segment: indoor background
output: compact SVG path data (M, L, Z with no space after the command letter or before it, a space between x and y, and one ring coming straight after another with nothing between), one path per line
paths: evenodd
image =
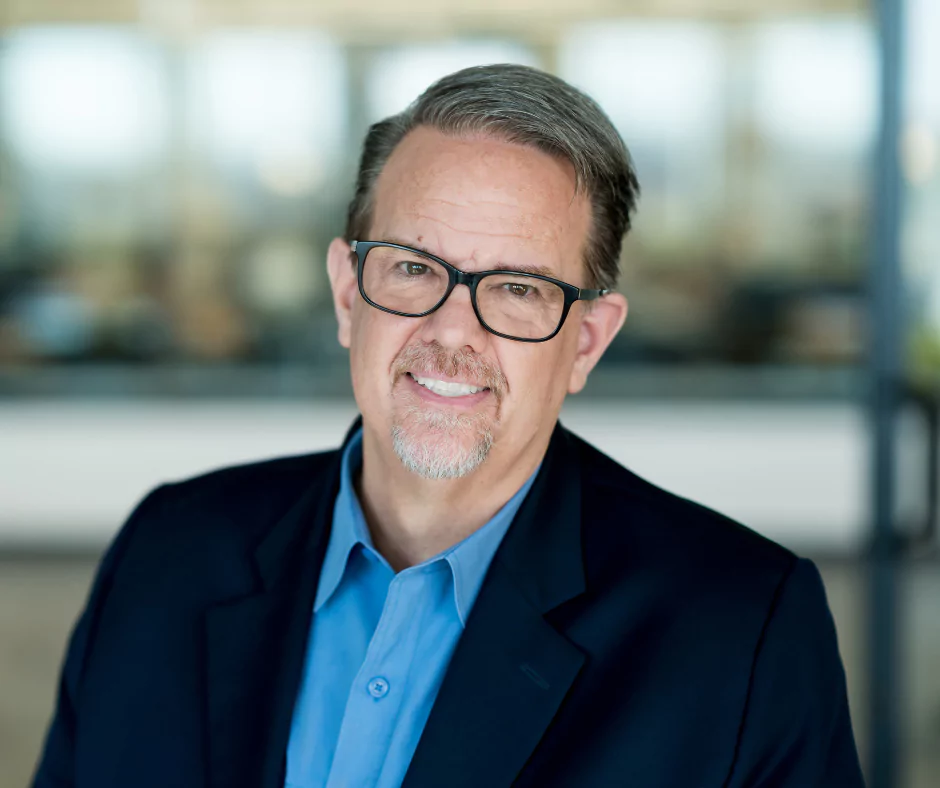
M226 464L336 445L355 413L345 353L337 343L324 263L326 246L342 229L362 136L370 123L404 108L430 81L467 65L511 61L548 68L595 97L621 131L634 157L644 193L621 263L631 315L584 392L565 405L564 422L648 480L720 510L818 562L824 576L844 656L857 741L872 788L940 786L940 562L937 549L937 395L940 385L940 2L930 0L352 0L0 0L0 788L23 787L31 774L50 715L62 651L102 551L136 501L152 486ZM885 416L893 396L898 418Z

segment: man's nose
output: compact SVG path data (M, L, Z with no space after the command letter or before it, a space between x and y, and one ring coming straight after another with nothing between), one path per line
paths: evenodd
M442 306L425 318L421 330L421 338L427 342L435 340L445 347L459 349L468 346L479 353L488 340L487 332L480 323L473 309L469 286L458 284L453 290Z

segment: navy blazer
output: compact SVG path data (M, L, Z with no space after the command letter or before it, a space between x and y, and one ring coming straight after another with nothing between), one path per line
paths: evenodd
M815 565L724 516L653 486L557 425L536 481L495 556L446 675L403 784L407 788L475 788L567 786L574 788L738 788L749 787L850 788L862 785L833 622ZM228 468L156 489L140 503L106 553L68 648L54 715L33 785L41 788L283 788L286 748L339 475L340 450Z

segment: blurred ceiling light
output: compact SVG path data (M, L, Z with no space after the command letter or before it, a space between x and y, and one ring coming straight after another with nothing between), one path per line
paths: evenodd
M379 53L372 62L366 85L366 103L370 123L378 121L403 110L431 84L444 76L467 67L497 63L514 63L538 67L538 60L532 52L521 44L495 40L456 41L446 43L394 47Z
M245 296L255 309L274 315L284 315L290 313L303 313L308 310L310 301L316 295L320 268L317 264L315 251L305 239L289 236L272 236L261 241L248 256L245 272Z
M870 22L853 18L835 20L827 19L763 23L756 28L756 65L754 95L758 125L769 138L783 145L831 154L859 155L864 153L874 139L877 115L877 95L876 51Z
M697 148L709 138L717 139L724 121L722 102L724 62L723 43L719 33L713 26L692 22L658 22L604 21L575 26L561 43L558 54L559 74L597 100L630 145L674 146L686 142Z
M324 32L225 32L208 35L196 48L192 57L189 102L190 134L210 157L227 166L264 167L263 160L280 150L311 160L327 161L341 147L346 129L346 71L342 48Z
M80 172L118 171L141 166L153 161L165 149L168 121L168 106L160 51L146 38L123 29L98 27L49 28L39 27L10 33L5 41L0 74L0 109L10 147L25 165L38 169L63 169Z
M257 172L260 182L272 193L287 197L298 197L311 193L321 181L323 174L322 162L308 151L291 151L278 148L267 152L261 152L257 164Z
M922 185L930 181L936 171L938 162L938 146L936 134L925 124L913 123L905 128L901 142L903 170L908 181L914 185Z
M137 6L138 18L141 24L147 27L185 35L196 28L198 17L197 7L195 0L137 0Z

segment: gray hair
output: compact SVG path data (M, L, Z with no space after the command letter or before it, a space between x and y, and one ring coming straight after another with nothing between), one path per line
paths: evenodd
M346 240L366 239L371 228L375 182L394 149L410 130L425 125L451 135L488 133L507 141L530 146L572 163L578 191L587 195L592 205L592 227L584 252L589 287L613 288L618 280L620 251L639 195L639 184L628 150L616 129L595 101L559 78L539 70L515 64L498 64L464 69L447 76L432 85L404 111L372 125L364 140L354 196L348 208Z

